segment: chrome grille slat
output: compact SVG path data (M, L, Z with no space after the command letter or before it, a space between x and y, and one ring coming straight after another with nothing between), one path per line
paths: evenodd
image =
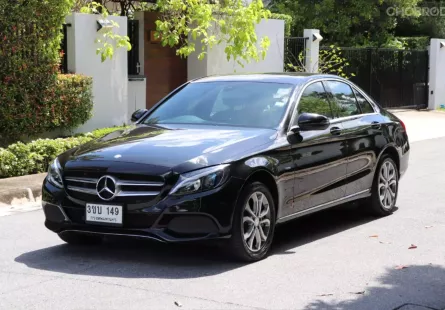
M93 178L73 178L69 177L64 179L69 182L84 183L96 184L98 180L99 179Z
M135 181L130 181L118 180L117 183L118 186L146 186L159 187L164 185L164 183L162 182L153 182Z
M117 192L115 197L147 197L156 196L161 193L160 187L162 187L166 184L163 182L150 181L128 180L123 180L116 178L116 186ZM100 178L84 177L67 176L65 179L67 186L67 190L74 192L91 195L98 196L96 188L96 185ZM154 191L149 189L148 187L152 187ZM139 186L141 190L139 192L138 188Z
M141 191L142 192L136 191L121 191L115 196L120 197L128 197L147 196L156 196L161 192L151 191L149 192L148 190L147 192Z
M78 192L87 194L96 195L96 189L85 188L73 186L67 186L68 191L69 190Z

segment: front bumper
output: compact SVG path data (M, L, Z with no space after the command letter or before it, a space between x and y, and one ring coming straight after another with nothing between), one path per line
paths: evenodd
M81 201L69 196L65 190L56 188L45 180L42 189L43 208L45 215L45 226L53 232L61 234L68 232L91 234L122 236L151 239L164 242L177 242L194 241L223 238L229 237L231 233L233 213L239 193L245 181L232 177L228 182L216 189L207 192L181 197L166 197L154 205L135 204L125 203L121 204L124 210L123 219L123 224L119 227L100 224L85 223L85 206L88 201Z

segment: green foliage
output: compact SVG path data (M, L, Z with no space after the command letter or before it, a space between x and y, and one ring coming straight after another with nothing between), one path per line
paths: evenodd
M394 38L394 31L401 17L394 14L388 14L387 9L390 7L398 12L407 11L414 12L420 0L359 0L349 1L327 0L311 1L313 0L275 0L271 8L273 12L289 14L293 17L292 34L295 36L301 36L303 29L319 29L324 38L323 43L334 44L342 46L374 46L378 47L383 46ZM405 16L404 19L416 19L418 16Z
M131 46L129 37L125 35L119 35L114 31L119 28L119 24L112 20L108 19L111 24L111 27L107 29L103 29L99 34L95 41L99 46L96 50L96 54L100 55L102 63L108 59L112 60L114 53L115 49L120 48L124 48L128 51L130 51L132 47ZM107 19L109 14L108 10L100 3L93 1L84 6L80 10L81 13L90 14L99 14L103 19Z
M118 126L114 127L109 127L95 130L89 133L79 134L75 136L77 137L86 137L96 139L100 138L118 130L122 130L128 128L128 126Z
M177 56L186 57L197 51L199 59L204 59L207 47L211 48L217 44L224 44L227 60L233 59L241 65L249 62L253 59L257 61L265 56L270 43L269 38L265 37L259 39L255 32L255 26L263 19L269 18L271 13L264 8L261 0L253 0L247 7L242 0L211 1L205 0L157 0L156 8L161 14L160 20L156 21L157 31L157 36L161 38L162 45L176 48ZM196 40L203 44L201 50L196 51Z
M51 102L51 125L47 130L58 129L71 130L83 124L92 117L93 102L92 85L92 78L81 75L69 74L71 75L58 75L56 87Z
M344 57L340 48L332 45L328 48L321 48L319 54L319 59L317 63L318 67L318 72L325 74L332 74L340 76L347 79L356 75L353 73L349 73L346 69L350 64L346 58ZM294 58L291 63L286 64L286 70L289 72L312 72L312 68L306 68L302 51L298 56Z
M70 12L73 0L27 0L8 1L2 0L0 4L0 135L0 141L16 140L21 134L36 135L49 129L53 129L58 126L52 121L55 112L54 93L57 86L57 75L60 59L59 51L61 36L61 28L66 15Z
M39 91L34 98L30 97L20 98L20 101L12 101L16 87L23 84L19 79L14 82L18 84L8 84L9 87L4 89L3 96L3 100L0 104L5 104L0 111L0 119L4 119L0 124L0 145L4 145L12 141L16 141L25 136L31 137L36 136L41 133L57 130L71 130L85 123L92 115L93 102L92 93L92 78L80 75L55 75L56 79L45 89ZM31 84L35 82L40 85L40 81L26 81Z
M397 37L396 39L402 44L402 48L411 49L426 49L429 44L429 37L425 36L422 36L418 37Z
M37 173L41 173L46 171L50 162L60 154L68 150L93 140L97 139L117 130L120 130L126 127L114 127L96 130L90 133L76 135L75 137L52 139L38 139L26 144L19 142L10 145L6 148L0 148L0 178L19 176Z
M285 36L287 36L287 37L291 36L292 22L292 16L287 14L273 13L272 13L270 17L272 19L277 19L284 20L285 24Z

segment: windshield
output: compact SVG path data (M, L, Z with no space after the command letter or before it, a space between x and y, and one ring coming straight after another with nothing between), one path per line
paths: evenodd
M291 84L244 81L221 81L213 82L190 83L163 103L144 120L141 124L197 124L273 128L278 126L286 110L293 87Z

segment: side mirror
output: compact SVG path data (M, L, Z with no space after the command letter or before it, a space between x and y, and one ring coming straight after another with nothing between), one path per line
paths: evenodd
M139 109L137 110L133 113L131 117L131 121L134 122L138 121L148 110L146 109Z
M298 126L300 130L301 131L320 130L324 130L328 128L330 124L329 120L326 116L318 114L312 113L304 113L299 116L298 121ZM295 128L290 129L294 132L296 128Z

